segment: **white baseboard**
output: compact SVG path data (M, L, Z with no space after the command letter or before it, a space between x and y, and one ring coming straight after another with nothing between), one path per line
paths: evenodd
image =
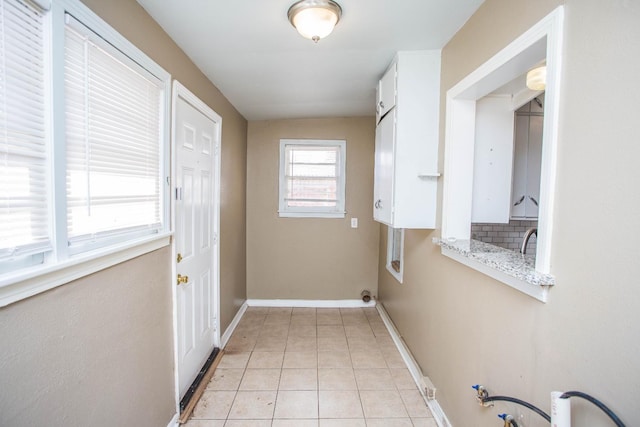
M167 427L175 427L179 426L179 421L178 423L179 418L179 414L177 412L173 417L169 423Z
M309 300L287 299L247 299L246 304L250 307L284 307L307 308L350 308L375 307L377 303L373 299L367 303L361 300L356 299L352 300Z
M245 301L239 309L232 321L225 331L221 338L220 347L221 349L225 347L231 336L234 331L238 325L248 306L247 301Z
M413 356L410 352L388 314L381 304L377 304L376 308L382 319L413 378L424 400L434 416L434 418L439 427L452 427L452 426L438 402L434 399L427 399L426 392L426 386L421 369Z

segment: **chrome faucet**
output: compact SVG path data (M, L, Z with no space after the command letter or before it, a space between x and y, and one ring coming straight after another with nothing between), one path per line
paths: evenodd
M524 255L525 253L526 255L526 248L529 240L532 234L535 234L537 238L537 229L536 227L532 227L527 229L523 237L523 240L520 252Z

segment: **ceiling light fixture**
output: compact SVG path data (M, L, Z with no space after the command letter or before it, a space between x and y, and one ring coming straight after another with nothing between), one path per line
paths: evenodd
M302 0L293 4L288 11L288 18L291 23L302 36L312 40L316 43L321 39L329 35L341 18L342 10L339 4L331 0Z
M527 72L526 79L526 85L529 89L538 91L541 90L545 90L546 86L546 65L544 65L533 69Z

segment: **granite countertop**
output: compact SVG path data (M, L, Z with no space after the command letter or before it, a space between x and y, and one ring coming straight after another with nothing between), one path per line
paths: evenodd
M440 239L439 243L443 248L451 250L465 257L478 262L491 268L523 281L532 285L543 286L551 286L555 284L555 280L553 276L546 274L540 273L535 270L535 254L530 254L524 255L520 253L476 240L456 240Z

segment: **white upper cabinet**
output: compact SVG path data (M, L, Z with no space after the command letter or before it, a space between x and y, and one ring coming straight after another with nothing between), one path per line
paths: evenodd
M385 116L389 111L395 107L396 103L396 81L397 71L396 63L393 63L385 73L378 83L376 105L376 123L379 123L381 118Z
M408 51L398 53L378 84L377 110L379 118L376 134L374 201L373 211L374 219L394 228L427 229L436 227L436 216L438 161L440 66L440 51Z

